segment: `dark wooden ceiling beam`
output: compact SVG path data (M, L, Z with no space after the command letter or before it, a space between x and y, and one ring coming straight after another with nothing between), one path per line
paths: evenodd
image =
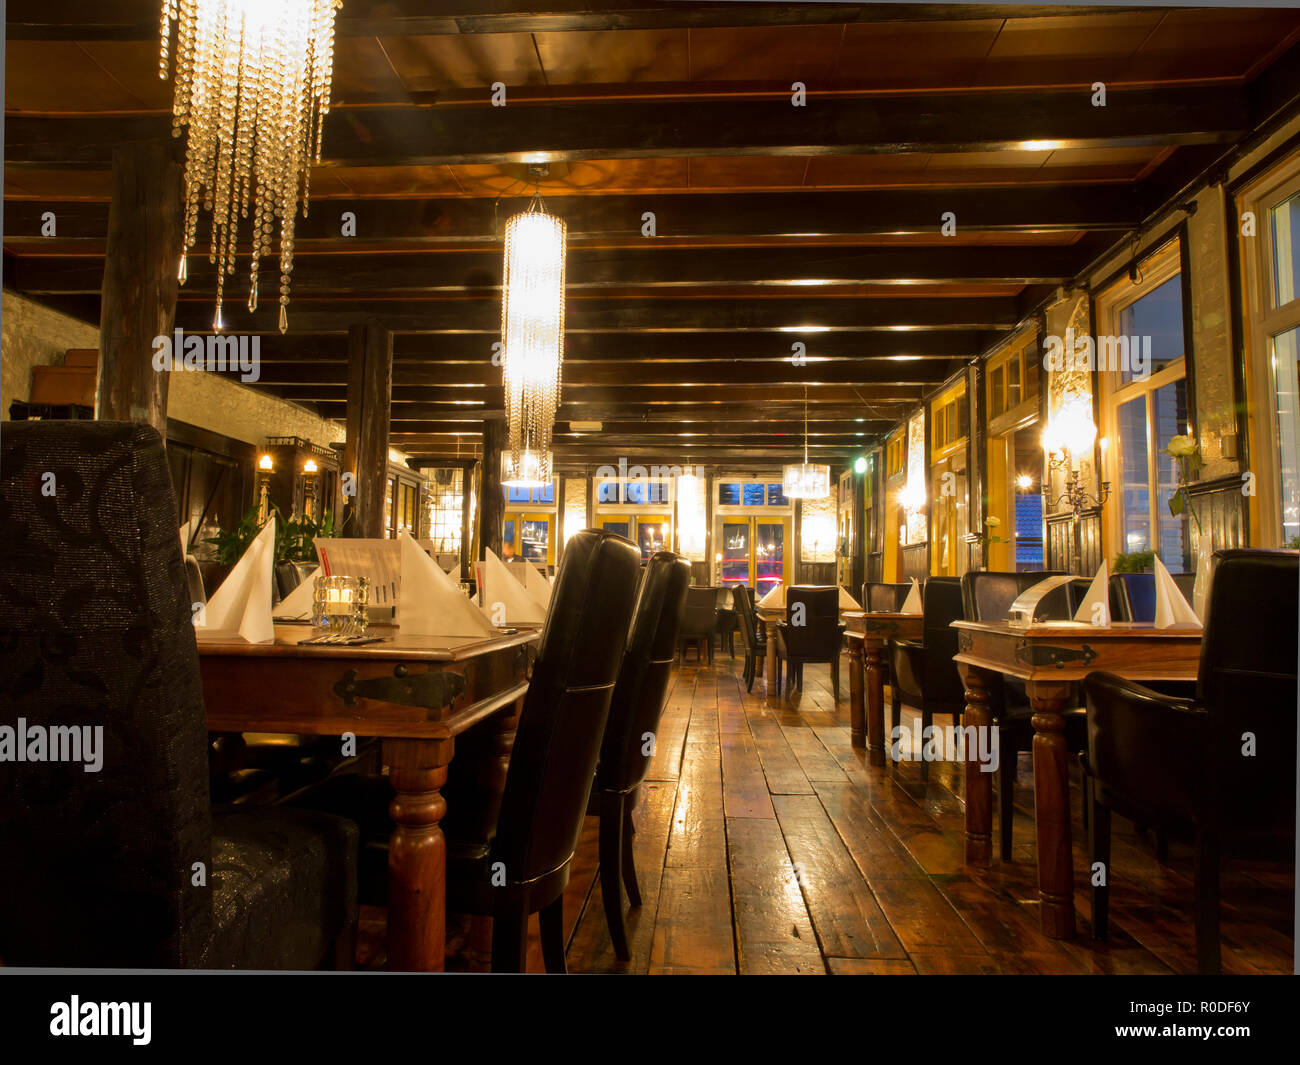
M574 422L599 422L602 426L615 425L630 431L634 427L652 434L677 431L682 425L724 423L719 432L731 425L768 424L803 424L804 412L801 401L772 401L759 405L733 404L693 404L686 402L659 407L607 406L569 402L562 404L556 425L566 429ZM437 425L440 430L462 431L467 427L476 429L483 419L479 410L427 402L414 402L395 397L391 407L393 423ZM863 404L850 405L820 404L809 401L808 422L852 426L892 426L905 408L904 404L875 404L875 418L867 417ZM346 414L346 404L342 401L322 401L313 405L321 417L341 420Z
M567 223L569 242L618 240L641 242L642 214L654 212L658 237L713 239L807 239L891 235L938 235L945 211L956 214L960 232L1024 232L1123 231L1140 222L1137 200L1129 184L1094 184L1003 186L993 185L855 190L713 193L667 193L549 196L546 205ZM502 221L527 206L526 199L505 199L497 206L488 198L313 199L309 215L296 221L295 245L304 252L316 246L346 250L350 238L340 237L340 213L352 211L357 218L357 239L413 247L480 243L500 248ZM59 241L102 240L107 231L108 204L10 199L5 200L5 245L40 245L51 241L42 235L42 214L49 209L56 212Z
M596 386L565 392L560 415L565 418L592 418L594 411L610 410L625 411L628 418L649 410L672 411L684 404L691 407L708 403L724 409L740 405L802 402L802 393L787 384L757 384L739 377L734 384L648 389L634 383L618 386ZM930 385L870 384L824 384L809 380L808 399L810 414L818 404L857 405L867 417L877 408L913 405L932 389ZM425 386L394 383L392 403L411 402L437 404L450 410L486 412L503 408L501 386ZM347 386L334 381L281 385L258 385L282 398L301 403L345 402Z
M788 99L626 99L615 101L548 101L491 108L485 84L483 105L390 106L331 110L325 124L322 166L379 166L550 162L566 160L745 155L867 155L1037 150L1047 141L1062 149L1228 143L1250 130L1247 96L1244 86L1174 86L1111 90L1106 107L1093 107L1090 92L1079 88L903 94L868 97L810 97L808 107L792 107ZM106 166L115 144L168 134L170 115L12 116L5 122L6 164Z
M576 395L574 390L631 383L644 388L672 388L701 385L725 385L740 379L752 384L784 384L793 386L809 383L932 385L940 383L958 368L948 359L889 360L879 359L824 363L807 362L798 366L786 359L739 364L717 361L684 364L594 363L565 366L563 386L566 395ZM488 363L403 364L393 368L393 388L406 385L461 387L501 387L501 369ZM344 384L347 379L347 364L262 363L259 382L268 385L309 384L315 382ZM238 369L222 376L238 377Z
M864 284L904 287L916 284L1063 284L1090 258L1088 246L904 246L864 248L782 246L759 250L651 245L641 249L571 249L566 266L566 286L571 293L630 287L664 289L710 285L816 289ZM462 253L420 253L296 254L293 290L298 296L365 293L374 295L431 294L486 294L500 291L503 257L500 250ZM99 256L45 256L10 256L6 263L6 285L31 294L100 292L104 261ZM188 294L216 293L216 267L197 254L188 266L186 288ZM262 269L262 289L275 290L279 266L273 261Z
M790 343L830 331L846 332L908 329L1003 330L1013 327L1019 318L1015 299L1003 297L924 297L852 298L822 297L801 293L794 297L670 299L569 299L566 312L567 333L763 332L784 331ZM372 300L354 298L350 301L293 299L288 308L288 330L298 333L341 333L361 317L374 317L395 333L475 333L499 336L501 326L499 298ZM238 291L230 293L222 315L228 333L278 333L278 304L269 300L249 315ZM214 306L208 299L192 299L186 291L177 306L176 325L192 333L211 333Z
M724 27L798 26L835 24L1037 18L1096 14L1097 8L1084 6L904 3L734 3L720 4L654 3L640 0L548 0L544 5L522 6L515 0L465 0L458 4L431 4L426 0L387 0L383 3L349 1L336 16L337 38L468 35L494 33L544 33L585 31ZM158 35L158 20L150 2L123 0L9 0L6 33L9 40L93 40L154 41ZM1144 11L1139 7L1114 7L1105 11Z

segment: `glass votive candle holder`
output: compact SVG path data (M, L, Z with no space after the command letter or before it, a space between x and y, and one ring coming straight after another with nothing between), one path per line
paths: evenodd
M364 577L322 575L315 578L313 601L313 623L328 632L348 636L363 636L368 625L369 579Z

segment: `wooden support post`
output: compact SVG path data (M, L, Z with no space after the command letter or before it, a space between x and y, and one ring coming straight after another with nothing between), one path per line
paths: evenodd
M392 333L373 318L348 328L349 368L343 473L352 475L352 494L344 487L344 535L367 538L385 537L384 512L387 489L393 346Z
M462 465L462 494L460 572L460 580L465 581L472 579L473 545L473 517L470 504L472 486L476 463L471 461Z
M177 299L179 257L182 244L181 177L166 140L119 144L113 150L112 189L102 290L97 418L148 422L165 438L169 375L154 368L155 337L172 335Z
M502 457L507 445L507 426L504 415L491 415L484 418L482 439L483 451L480 502L480 542L483 549L490 548L500 557L502 551L504 528L505 497L502 482ZM480 557L486 557L484 552Z

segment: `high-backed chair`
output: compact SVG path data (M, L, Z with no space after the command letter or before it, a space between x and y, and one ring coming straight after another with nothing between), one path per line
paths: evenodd
M758 619L755 608L752 588L746 586L735 590L734 599L736 613L745 652L745 661L742 674L746 684L746 690L751 692L760 663L765 661L767 650L765 627Z
M279 809L215 813L208 796L205 715L185 567L175 526L176 506L161 437L150 426L106 421L34 421L7 425L0 437L0 723L33 729L75 728L97 751L91 759L43 762L0 760L0 957L9 965L150 968L312 968L331 956L349 965L356 918L356 825L310 811Z
M802 669L805 662L829 663L834 697L839 701L839 662L845 626L839 619L839 590L837 586L796 586L788 588L786 598L786 620L778 625L776 652L787 668L786 682L788 690L802 685ZM778 669L778 690L780 686L780 673Z
M1172 697L1109 673L1091 673L1084 681L1087 704L1086 800L1091 804L1090 861L1105 864L1106 884L1093 879L1092 911L1094 936L1106 939L1108 891L1114 876L1110 861L1111 811L1195 841L1195 914L1198 968L1203 973L1219 972L1219 868L1223 857L1294 858L1296 794L1296 661L1299 570L1297 552L1256 550L1216 551L1194 699Z
M1122 610L1128 620L1139 622L1153 622L1156 609L1155 574L1148 572L1115 574L1111 576L1112 594L1112 611L1118 616ZM1189 604L1193 602L1195 573L1170 574Z
M717 625L717 589L705 586L691 586L687 592L679 635L679 641L683 663L685 662L685 650L688 645L695 644L697 660L702 663L707 653L707 660L712 663L713 649L713 640Z
M729 587L719 587L715 589L716 595L715 628L719 641L720 649L727 651L731 658L735 658L734 643L734 635L738 627L734 597L740 593Z
M647 772L666 696L691 570L689 562L667 551L653 554L644 570L627 645L612 697L596 773L600 818L599 853L603 903L616 955L624 961L630 958L622 909L620 874L633 908L641 905L632 845L632 816L638 789Z
M989 710L992 721L998 725L1000 845L1001 859L1011 860L1015 781L1019 754L1032 750L1033 735L1032 710L1022 683L1006 681L1001 675L994 675L989 685ZM967 620L1006 620L1011 605L1021 593L1047 577L1060 575L1059 571L991 572L969 572L962 577L963 611ZM1050 592L1040 608L1040 617L1064 620L1072 617L1071 584ZM1072 708L1064 713L1067 743L1071 750L1082 751L1087 738L1082 708Z
M864 611L894 613L901 609L912 586L910 582L894 583L872 582L868 581L863 583L862 590L861 603Z
M927 581L923 598L922 640L891 639L890 654L893 681L891 687L891 738L897 737L901 718L901 702L905 702L921 711L922 732L931 727L934 712L950 714L956 724L965 707L964 686L953 658L958 653L957 632L951 624L963 618L962 588L959 578L932 577ZM922 780L928 780L929 762L921 756L920 772Z
M448 861L448 899L453 910L493 917L492 971L524 971L528 915L538 912L546 971L565 972L562 902L571 862L585 814L614 689L624 655L636 602L640 562L640 550L629 540L602 529L586 529L569 539L561 560L528 691L520 716L494 835L487 855Z

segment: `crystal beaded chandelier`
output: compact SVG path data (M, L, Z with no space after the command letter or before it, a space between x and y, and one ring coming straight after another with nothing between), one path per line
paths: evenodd
M173 137L188 127L184 242L178 277L184 284L187 252L195 244L200 204L213 213L209 260L218 267L214 329L220 330L225 277L234 273L238 220L253 211L249 311L257 309L259 259L270 254L273 219L280 219L280 333L287 331L287 302L293 262L295 220L300 199L305 217L309 192L309 166L320 159L322 120L328 111L333 59L334 17L341 0L162 0L159 76L168 77L173 22L176 26Z
M502 363L509 446L503 462L503 483L519 485L549 485L552 475L552 432L560 395L565 313L565 222L547 212L539 194L535 195L527 210L510 218L506 224L502 316Z
M804 458L801 464L788 464L783 467L783 493L788 498L818 499L826 497L830 491L830 465L808 463L808 454L807 385L804 389Z

